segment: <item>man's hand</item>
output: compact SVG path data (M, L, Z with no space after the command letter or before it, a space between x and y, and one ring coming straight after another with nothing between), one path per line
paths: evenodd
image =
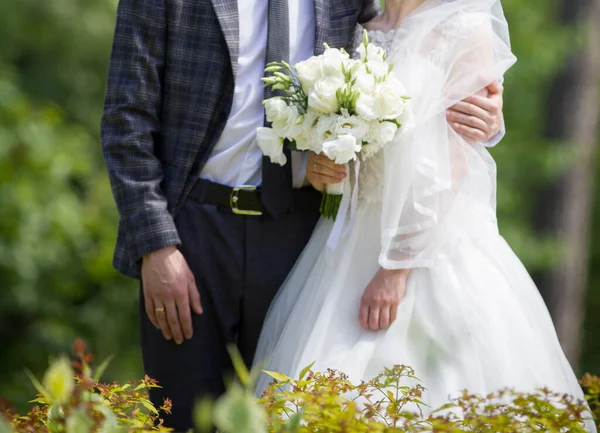
M347 169L345 165L337 164L325 156L323 155L318 155L310 151L308 157L306 171L307 178L313 187L318 191L323 192L327 184L336 184L341 182L347 177Z
M154 252L144 257L142 265L142 279L145 302L145 308L148 316L153 325L161 330L166 340L174 339L177 344L182 344L184 339L191 339L193 335L191 308L197 314L202 314L200 296L193 275L180 251L176 247L172 246Z
M388 329L396 319L398 306L405 295L407 281L410 270L390 270L380 269L371 282L365 290L361 300L359 318L361 326L366 330L376 331Z
M484 143L490 140L498 134L503 124L503 86L498 82L494 82L486 88L462 101L447 110L447 118L449 123L455 131L464 136L475 141Z

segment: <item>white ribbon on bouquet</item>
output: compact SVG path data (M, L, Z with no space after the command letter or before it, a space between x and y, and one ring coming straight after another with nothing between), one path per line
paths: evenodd
M358 204L359 177L360 163L360 159L356 159L354 166L354 181L352 186L348 179L344 181L343 190L343 195L339 210L333 227L327 242L327 246L331 253L335 251L341 239L348 235L354 224L356 216ZM350 217L347 223L348 213L350 213Z

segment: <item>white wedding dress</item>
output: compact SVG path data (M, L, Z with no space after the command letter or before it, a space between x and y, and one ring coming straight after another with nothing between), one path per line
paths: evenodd
M423 400L433 409L446 403L451 394L464 389L483 394L509 387L526 392L546 386L555 391L584 398L579 383L562 350L546 306L524 266L498 232L495 208L496 171L493 159L482 145L465 141L447 126L445 109L502 76L515 60L510 51L507 26L498 0L428 0L405 20L401 27L388 33L369 32L371 41L385 48L395 65L394 73L404 84L413 101L414 128L386 148L361 164L357 212L353 225L332 252L326 245L334 223L321 219L309 243L269 310L255 359L266 370L281 372L294 378L313 361L316 372L331 368L345 372L352 381L368 380L394 364L411 365L427 390ZM405 296L398 307L397 320L386 331L368 332L359 325L359 307L363 292L380 267L391 269L412 268ZM270 378L263 374L256 388L259 394L268 384ZM362 27L357 28L355 46L362 42Z

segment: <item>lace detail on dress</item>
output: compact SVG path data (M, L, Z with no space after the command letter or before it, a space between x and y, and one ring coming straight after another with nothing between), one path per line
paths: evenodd
M396 29L392 29L391 31L385 32L378 30L367 30L370 42L383 48L389 54L391 51L395 42ZM351 54L354 59L358 57L356 50L363 41L363 32L365 29L362 25L358 24L356 27L352 48L352 52Z
M359 202L378 203L382 201L384 181L384 151L380 151L368 159L361 161L361 165L359 177Z

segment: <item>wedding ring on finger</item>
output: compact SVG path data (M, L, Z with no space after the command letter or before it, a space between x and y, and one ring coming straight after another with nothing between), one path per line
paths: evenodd
M317 170L318 166L319 165L315 163L313 166L313 171L314 173L318 173Z
M163 313L165 312L165 308L161 307L157 308L155 308L155 312L158 313Z

